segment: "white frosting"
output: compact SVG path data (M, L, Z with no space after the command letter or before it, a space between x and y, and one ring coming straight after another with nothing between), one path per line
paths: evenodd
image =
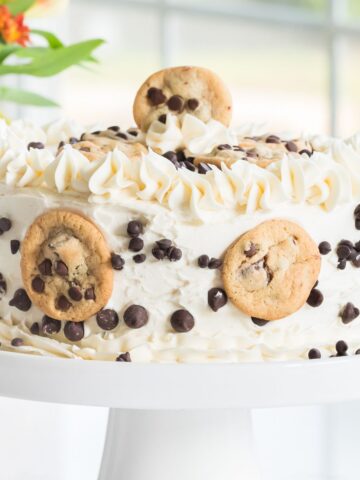
M348 264L345 270L338 270L335 251L323 257L318 289L324 294L324 303L316 309L305 304L298 312L283 320L271 322L263 327L258 327L229 301L225 306L215 313L207 305L207 293L210 288L223 286L219 270L200 269L197 265L198 256L205 253L218 259L230 244L244 232L265 220L274 217L274 211L243 214L229 222L223 219L216 223L193 226L181 221L176 214L150 201L144 209L139 206L91 205L80 197L72 198L47 193L42 190L10 190L5 186L0 193L0 211L13 220L13 229L0 237L0 252L9 252L9 241L13 238L22 239L27 228L37 216L47 209L59 206L77 208L92 218L105 232L110 248L120 253L125 259L125 269L115 273L114 291L108 305L119 313L119 326L109 332L101 331L94 317L85 322L85 338L77 343L68 342L62 332L48 337L33 335L28 331L32 323L41 321L42 313L34 306L26 313L8 305L14 291L22 286L20 270L20 253L3 255L1 271L7 282L7 293L0 301L0 340L4 348L47 355L113 360L120 352L129 351L134 362L252 361L257 360L305 358L309 349L316 346L327 356L335 351L334 345L340 339L347 341L351 352L360 347L360 317L345 326L338 315L342 307L348 300L359 306L358 292L360 287L359 271ZM276 216L299 222L317 242L327 240L334 246L343 237L354 241L358 239L353 224L353 203L327 214L316 205L298 205L282 204L276 208ZM126 234L127 221L140 217L145 226L144 239L147 258L143 264L135 264L127 247L129 239ZM154 242L162 238L171 238L184 254L180 262L158 261L150 255ZM149 311L149 324L137 330L127 328L121 317L129 304L142 304ZM195 328L186 334L174 333L168 319L177 308L187 308L195 318ZM22 337L25 343L24 347L11 347L10 342L13 337Z
M130 351L133 361L144 362L246 361L276 359L306 358L309 348L317 347L326 355L333 353L336 341L344 339L352 351L360 347L360 317L346 326L340 321L339 310L349 300L358 306L359 272L349 263L345 270L336 269L337 259L334 249L341 238L357 241L352 211L360 197L360 136L355 136L345 141L316 137L308 138L317 152L310 156L291 153L264 169L242 160L221 169L214 167L205 175L183 169L177 170L171 162L155 152L184 148L190 154L208 153L219 143L236 143L237 133L214 121L205 124L191 115L185 115L180 125L175 117L168 115L166 124L154 121L145 139L153 149L140 159L132 160L116 149L101 160L91 162L81 152L67 145L55 159L53 151L58 142L71 136L78 136L82 130L60 122L41 130L25 122L14 122L11 126L0 120L0 213L13 221L12 230L0 236L0 250L3 260L1 269L8 286L7 294L0 300L0 341L4 348L11 349L11 338L22 337L25 343L18 351L92 359L113 359L121 352ZM120 324L113 332L103 332L93 318L86 322L84 339L74 344L66 340L62 331L51 337L32 335L29 330L32 323L41 321L42 313L33 306L28 313L7 305L15 290L21 287L20 254L9 255L10 239L22 239L28 226L45 210L59 206L79 209L92 218L104 231L111 249L122 254L126 261L124 270L115 274L114 292L108 306L119 312ZM197 257L205 253L212 257L220 257L231 243L243 233L264 220L281 216L300 223L316 241L331 241L333 253L323 256L319 287L326 300L317 310L306 305L300 311L285 319L257 327L230 302L217 313L212 312L206 302L209 288L222 285L219 271L198 268ZM125 233L128 220L141 218L145 226L144 240L147 259L143 264L135 264L127 247L129 239ZM168 237L184 252L180 262L156 261L151 254L154 241ZM141 304L150 312L149 324L138 330L129 330L121 319L125 308L134 303ZM170 314L178 308L187 308L195 317L195 328L186 334L174 334L169 322ZM31 141L45 142L46 149L26 149ZM249 130L253 136L255 131L252 126Z
M65 145L62 151L52 163L48 165L44 173L45 180L45 184L47 187L60 193L68 191L85 193L88 192L88 185L91 174L98 165L96 162L91 162L79 151L71 147L71 145Z
M72 137L76 138L80 138L81 134L85 131L84 128L74 122L63 119L59 119L49 124L44 128L46 136L46 141L47 145L57 147L60 142L66 142Z
M164 153L168 151L173 151L182 148L187 150L189 156L210 153L217 145L226 143L235 144L237 139L236 135L229 130L221 123L215 120L211 120L207 123L205 123L193 115L185 114L181 120L174 116L168 113L165 124L157 120L151 124L146 135L146 144L160 153Z

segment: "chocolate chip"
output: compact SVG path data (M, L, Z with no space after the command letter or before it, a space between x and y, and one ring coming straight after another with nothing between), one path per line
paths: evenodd
M270 322L267 320L262 319L255 317L251 317L252 322L256 325L261 327L264 326Z
M61 295L57 300L57 308L61 311L68 311L71 307L73 305L69 301L65 295Z
M217 269L221 267L223 263L223 261L221 259L211 258L209 262L208 267L210 269Z
M310 360L315 359L320 359L321 357L321 353L318 349L314 348L311 348L308 353L308 357Z
M139 305L130 305L125 311L123 317L125 324L130 328L136 329L140 328L144 326L148 323L148 314L147 310L143 307Z
M152 87L148 89L147 93L147 97L152 105L155 106L159 105L165 102L167 97L163 94L162 90L154 87Z
M183 110L184 106L184 102L181 96L177 95L173 95L167 102L167 105L170 110L180 112Z
M22 346L24 344L24 340L21 338L20 338L16 337L18 338L13 338L11 341L11 346L16 347Z
M93 287L90 287L86 289L84 295L85 300L95 300L95 292Z
M113 252L111 254L111 264L113 269L116 270L122 270L124 266L125 262L123 258L120 255Z
M354 246L352 242L349 240L343 239L337 244L340 245L345 245L349 247L350 249L354 248Z
M223 289L219 288L213 288L208 291L208 304L213 311L216 312L225 305L226 305L228 299L226 293Z
M233 151L238 151L243 152L245 151L242 147L237 145L233 145L232 148Z
M167 115L166 114L162 114L158 117L158 121L164 124L166 124Z
M198 259L198 266L201 268L207 268L209 264L210 259L209 258L207 255L200 255Z
M177 158L177 159L179 162L183 162L187 159L185 154L183 150L180 150L176 152Z
M136 220L135 220L128 222L127 230L127 234L131 237L137 237L141 234L143 233L143 226L141 222Z
M349 323L359 316L359 309L356 307L350 302L348 302L342 309L340 313L340 316L344 324L348 324Z
M194 318L191 313L184 309L180 309L180 310L175 311L172 315L170 320L172 327L176 332L183 333L188 332L193 328L195 323Z
M117 133L116 136L117 137L122 139L127 140L128 137L127 136L125 133L119 132L121 133Z
M91 151L90 147L88 147L84 146L80 148L80 151L89 153Z
M230 150L232 149L231 145L227 144L221 144L217 146L217 149L220 150Z
M346 267L346 259L342 259L344 260L341 260L338 262L337 269L344 270Z
M0 272L0 294L5 294L7 291L7 284L2 274Z
M187 167L185 168L193 172L197 171L195 166L191 161L187 160L186 159L183 163L182 161L182 166L183 166Z
M171 262L175 262L180 260L182 257L182 252L179 248L175 247L171 247L167 250L166 254L168 258Z
M67 321L65 325L64 330L64 334L67 339L73 342L76 342L81 340L84 336L84 324L83 322L79 322Z
M94 132L93 130L92 135L98 135L102 132L99 130L95 131Z
M20 246L20 241L14 239L10 241L10 249L12 254L16 254L19 250Z
M323 295L318 289L314 288L311 291L309 296L307 300L308 305L312 306L313 307L317 307L321 305L323 301L324 298Z
M198 173L201 174L205 174L210 171L212 170L212 169L209 164L202 162L198 165Z
M244 252L244 253L247 258L251 258L252 257L258 252L258 248L254 243L250 242L250 244Z
M360 355L360 349L358 349L355 351L355 355Z
M359 252L360 252L360 241L359 241L354 244L354 248Z
M10 219L3 217L4 218L0 218L0 227L1 233L5 232L10 230L12 226L12 223Z
M360 254L358 251L357 255L354 256L354 258L352 258L352 265L356 268L360 268Z
M134 256L133 257L133 261L138 264L143 263L146 259L146 255L144 254L138 254Z
M255 151L257 150L252 149L250 151L249 149L246 153L247 157L253 158L257 158L258 156L257 152Z
M152 253L154 257L158 260L163 260L165 258L166 254L166 252L159 247L155 247L152 249Z
M199 105L199 101L195 98L190 98L192 99L188 99L186 103L188 109L192 111L196 110L197 109Z
M66 264L63 261L59 260L60 261L56 261L54 268L55 272L60 276L64 276L63 277L68 275L68 268Z
M298 148L295 142L291 141L288 141L285 145L286 149L290 152L297 152L298 150Z
M347 260L349 261L353 261L354 260L359 256L359 252L356 251L355 248L351 248L351 252Z
M117 327L118 323L119 323L119 319L118 315L116 311L111 309L104 309L97 313L96 317L97 325L104 330L112 330Z
M72 145L77 143L80 141L75 137L70 137L69 139L69 143Z
M40 327L38 322L34 322L30 327L30 332L34 335L39 335L40 331Z
M310 150L306 149L302 149L299 153L300 155L305 154L309 157L313 156L312 155L312 152Z
M173 151L169 151L165 153L164 152L163 157L164 157L168 159L175 167L176 169L180 168L180 164L177 158L177 156L175 152Z
M45 288L45 282L38 276L36 276L32 281L32 288L35 292L39 293L43 293Z
M51 276L52 274L52 264L51 260L46 258L38 265L38 268L41 274L45 276Z
M41 330L43 334L48 335L59 333L61 329L61 321L57 320L46 315L42 318Z
M135 137L138 136L138 131L134 129L135 130L129 129L128 128L127 133L130 135Z
M338 356L346 356L347 354L348 346L346 342L342 340L339 340L336 344L335 346Z
M355 228L358 230L360 230L360 218L357 218L355 221Z
M116 359L117 362L131 362L131 358L129 352L125 352L125 353L120 354Z
M144 246L144 242L141 238L137 237L135 237L130 240L129 245L128 247L130 251L137 252L141 251L142 250Z
M329 242L325 241L322 241L318 246L319 251L321 255L327 255L331 250L331 246Z
M358 204L355 209L354 211L354 215L356 218L360 218L360 204Z
M109 129L107 130L115 131L113 132L117 132L121 129L120 128L119 126L111 126L107 128Z
M75 301L81 301L83 297L82 294L81 290L77 287L75 286L71 286L68 291L68 294L71 299Z
M169 239L162 239L158 241L156 241L157 246L162 250L167 251L172 245L172 241Z
M343 244L339 244L336 250L336 253L340 261L341 260L348 259L351 253L351 248L347 245Z
M281 143L281 139L278 136L274 135L270 135L266 138L265 142L268 143L274 143L278 144Z
M33 149L44 149L45 147L45 145L41 142L30 142L27 147L28 150Z
M59 150L65 146L65 142L64 141L60 141L58 145L58 150Z
M16 290L12 299L10 300L9 305L15 307L21 311L27 311L31 309L32 303L25 290L21 288L17 290Z

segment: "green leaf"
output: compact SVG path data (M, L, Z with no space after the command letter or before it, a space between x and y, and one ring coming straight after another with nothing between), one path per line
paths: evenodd
M5 4L7 5L10 11L13 15L18 15L16 14L22 13L28 10L35 2L35 0L11 0L13 1L0 2L0 3Z
M58 105L57 103L40 95L31 92L9 87L0 87L0 101L7 101L25 105L32 105L42 107L57 107Z
M33 61L24 65L0 65L0 75L15 74L30 75L38 77L47 77L55 75L75 64L77 64L87 59L93 50L97 48L105 42L100 39L96 39L75 44L65 47L49 50L42 56L33 60Z
M43 37L48 43L49 47L50 47L54 49L59 48L64 46L64 45L60 39L54 34L53 33L42 30L36 29L32 29L30 34L34 34Z
M2 63L7 57L16 52L23 49L24 48L18 45L0 45L0 63Z
M25 58L36 59L41 58L50 51L52 50L46 47L28 47L26 48L22 48L14 52L14 56L15 55L19 58Z

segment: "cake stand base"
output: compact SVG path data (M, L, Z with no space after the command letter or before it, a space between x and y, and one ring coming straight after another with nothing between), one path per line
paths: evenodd
M99 480L147 480L151 478L158 480L258 480L258 475L252 445L252 428L250 411L245 409L229 410L185 410L181 411L147 410L132 410L110 409L107 434Z

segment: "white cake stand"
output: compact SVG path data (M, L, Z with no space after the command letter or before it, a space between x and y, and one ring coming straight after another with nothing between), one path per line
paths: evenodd
M243 364L171 365L149 365L58 359L3 352L0 355L0 395L9 397L50 402L109 407L110 411L107 435L99 480L253 480L258 478L256 460L252 447L252 430L250 412L252 408L328 403L360 399L360 356L315 361Z

